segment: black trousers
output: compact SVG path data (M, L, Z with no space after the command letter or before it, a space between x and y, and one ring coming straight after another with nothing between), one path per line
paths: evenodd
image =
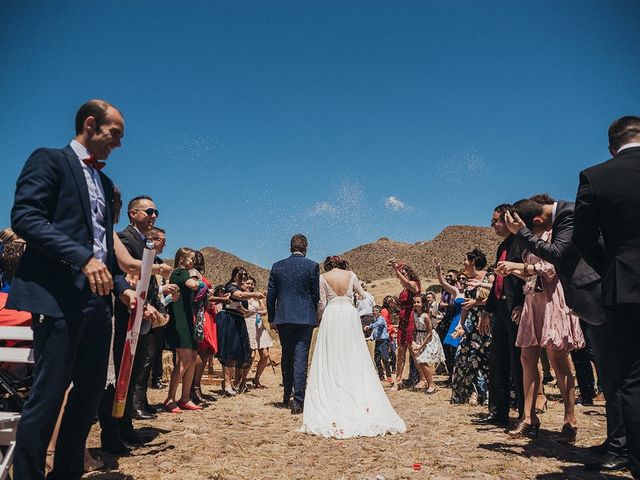
M161 328L150 330L145 336L144 352L140 352L143 356L141 362L140 373L136 382L133 388L131 405L132 409L141 410L148 408L147 390L153 367L154 362L159 344L158 338L164 335Z
M592 349L602 392L605 397L606 403L607 433L607 443L610 452L621 456L627 456L626 437L621 408L619 373L613 352L614 344L609 328L606 324L600 325L594 325L588 324L585 329L586 337Z
M44 318L34 315L32 326L34 337L33 345L35 361L33 386L23 410L17 433L17 442L14 457L14 480L40 480L45 478L44 469L47 447L55 426L66 390L73 381L73 387L69 394L56 445L55 466L47 479L79 479L83 475L84 447L104 389L108 365L111 330L111 317L110 298L92 295L82 309L81 313L75 318Z
M586 322L580 320L581 327L585 335L586 343L585 348L571 351L570 355L575 368L577 381L581 398L585 400L591 400L596 395L595 386L595 378L593 372L592 362L594 358L590 340L587 334L589 326Z
M160 327L153 330L155 334L154 337L157 342L155 348L155 353L154 357L152 361L151 374L151 383L161 383L163 376L163 364L162 360L164 348L165 336L165 327Z
M280 324L277 328L282 348L281 368L282 372L284 392L284 398L289 398L293 395L294 400L300 404L304 403L308 364L308 359L310 347L314 326L309 325L291 324Z
M516 400L519 418L523 416L524 406L523 379L522 366L520 360L520 348L515 346L518 328L511 318L511 313L505 300L497 300L496 305L497 309L492 321L492 342L489 354L489 412L501 418L507 419L509 415L512 378L516 394Z
M139 336L133 363L124 415L121 419L117 420L112 417L111 413L114 400L115 389L109 388L105 390L98 410L98 415L101 428L101 441L119 441L119 431L134 431L131 416L135 386L139 379L145 362L147 341L149 334ZM116 379L119 375L128 325L129 313L125 306L117 300L115 301L113 355Z

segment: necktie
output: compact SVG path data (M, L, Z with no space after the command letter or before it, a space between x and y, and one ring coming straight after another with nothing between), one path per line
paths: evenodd
M504 291L503 292L504 281L504 277L497 275L495 281L495 295L497 299L502 299ZM505 248L501 253L498 261L505 261L507 254L507 249Z
M84 163L89 166L99 171L103 169L106 165L106 163L98 160L92 155L89 156L89 157L83 160Z

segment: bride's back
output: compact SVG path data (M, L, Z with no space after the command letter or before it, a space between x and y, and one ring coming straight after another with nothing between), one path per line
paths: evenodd
M325 280L330 287L337 296L343 296L348 295L352 276L352 272L348 270L343 270L338 268L334 268L328 272L324 273L323 276Z

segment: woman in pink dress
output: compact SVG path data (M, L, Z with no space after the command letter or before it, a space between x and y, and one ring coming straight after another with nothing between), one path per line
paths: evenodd
M523 263L507 262L499 262L496 272L501 275L514 274L524 279L525 299L520 320L516 344L521 350L521 362L523 366L523 381L525 400L523 419L509 432L510 437L517 438L530 435L537 436L540 425L540 421L536 413L535 402L541 381L538 365L541 349L546 349L556 375L557 383L563 397L564 409L564 423L557 441L564 443L575 443L577 429L574 409L575 397L575 384L569 360L569 351L585 347L585 340L577 317L572 316L565 302L564 292L553 265L526 251L523 254ZM552 233L548 231L541 235L542 240L549 241Z

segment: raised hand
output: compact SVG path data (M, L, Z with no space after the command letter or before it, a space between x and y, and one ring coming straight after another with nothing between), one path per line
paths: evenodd
M512 213L508 211L504 213L505 224L511 233L516 234L521 228L527 226L515 211L512 215Z

